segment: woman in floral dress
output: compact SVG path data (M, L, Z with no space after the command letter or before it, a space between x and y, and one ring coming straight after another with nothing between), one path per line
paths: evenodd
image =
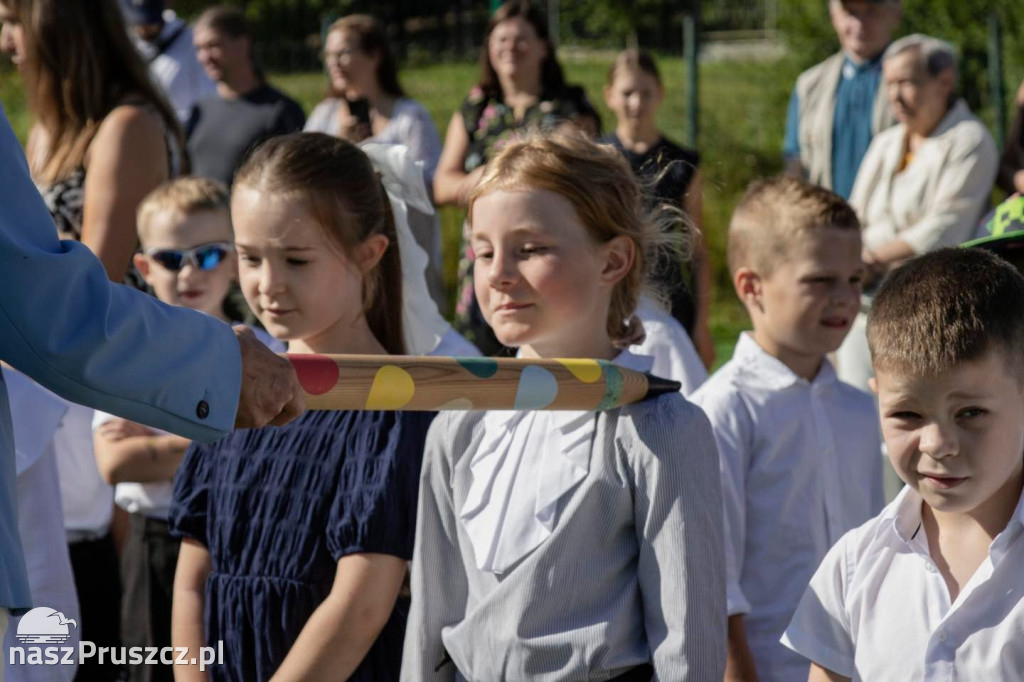
M437 205L450 204L465 207L467 198L481 177L485 163L508 142L527 131L538 130L551 131L563 126L573 126L594 137L600 129L600 118L581 87L566 84L542 12L530 3L514 0L501 6L492 19L481 55L481 77L449 123L443 150L434 179L434 197ZM499 353L503 348L484 321L474 296L472 282L472 253L464 230L460 251L459 284L454 327L488 355Z

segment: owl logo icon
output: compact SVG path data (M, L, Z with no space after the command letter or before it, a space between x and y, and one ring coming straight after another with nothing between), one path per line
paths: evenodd
M78 625L74 619L67 619L64 614L48 607L39 607L33 609L21 617L17 632L17 639L24 644L62 644L70 637L69 623L77 629Z

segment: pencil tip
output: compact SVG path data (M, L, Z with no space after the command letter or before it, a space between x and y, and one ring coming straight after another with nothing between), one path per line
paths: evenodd
M648 389L643 399L647 400L663 394L681 391L682 386L680 382L663 378L649 374L647 374Z

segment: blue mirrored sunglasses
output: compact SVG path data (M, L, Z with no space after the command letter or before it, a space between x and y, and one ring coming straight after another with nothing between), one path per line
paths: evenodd
M189 262L195 268L202 271L210 271L219 266L225 259L228 253L234 249L233 245L229 243L213 243L198 246L191 249L182 250L153 248L145 250L145 254L153 259L166 269L175 272L179 271Z

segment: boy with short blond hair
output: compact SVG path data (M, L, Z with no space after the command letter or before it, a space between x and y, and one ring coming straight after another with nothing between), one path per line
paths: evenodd
M186 177L163 184L154 190L142 201L137 211L137 227L141 250L134 257L135 266L160 300L175 305L196 309L228 322L223 307L226 298L237 275L237 264L234 252L228 190L220 182L206 178Z
M882 507L880 442L875 405L868 395L840 382L825 355L840 346L858 310L862 271L859 223L853 210L836 194L790 177L754 182L736 209L729 230L728 259L735 289L750 315L754 330L741 336L732 358L691 397L709 415L719 447L725 509L729 639L727 679L806 680L809 663L778 643L817 564L845 532L867 520Z
M174 214L179 217L191 215L205 211L225 213L229 219L223 227L234 235L230 220L230 192L222 183L212 179L193 176L187 176L161 184L148 194L138 206L136 223L140 239L145 240L154 224L164 214Z
M821 563L785 634L784 643L813 662L810 680L1024 679L1024 537L1024 510L1021 505L1024 430L1024 276L992 253L974 249L946 249L916 258L893 272L878 291L866 328L880 406L882 431L893 467L908 486L878 516L845 535Z
M115 503L129 512L129 528L121 558L122 591L122 640L125 646L171 647L170 631L173 579L179 543L167 532L167 517L171 501L173 476L190 442L186 439L97 411L93 423L94 450L100 472L107 482L115 485ZM189 176L159 186L142 201L137 212L137 226L141 249L134 257L134 264L157 298L167 303L198 310L229 323L223 304L237 275L227 189L217 181ZM129 678L133 681L172 680L172 666L128 664ZM264 334L260 338L270 345L277 343Z

